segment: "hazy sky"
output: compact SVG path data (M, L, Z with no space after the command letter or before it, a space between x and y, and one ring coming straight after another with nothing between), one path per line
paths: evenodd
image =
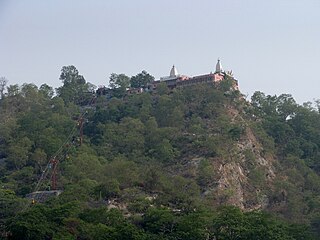
M318 74L320 67L320 0L160 0L4 0L0 0L0 76L5 76L11 84L35 83L39 87L43 82L55 87L62 85L59 78L61 68L65 65L75 65L86 80L96 85L107 85L111 72L124 73L131 76L145 70L157 78L168 75L173 63L181 74L192 75L204 74L214 70L217 58L220 58L224 68L233 71L238 80L242 92L249 95L258 90L271 94L291 93L299 103L320 98L320 80Z

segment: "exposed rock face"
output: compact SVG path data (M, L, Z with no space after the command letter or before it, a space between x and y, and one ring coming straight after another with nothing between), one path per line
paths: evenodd
M211 158L209 159L214 169L212 174L215 176L216 181L208 186L204 193L206 196L211 194L216 204L229 204L237 206L244 210L265 209L268 204L268 199L265 190L272 188L272 183L275 176L274 158L264 153L262 145L258 140L251 129L242 118L238 111L234 108L228 107L228 113L233 123L237 123L243 125L244 130L239 140L234 145L230 147L230 154L228 154L228 159L217 157ZM192 160L193 164L197 166L201 157L197 157Z
M244 191L243 187L247 182L247 178L244 174L241 166L234 162L232 163L220 164L220 167L218 171L220 178L218 182L217 191L218 194L225 194L227 198L225 199L227 204L230 204L235 205L243 209L244 207Z
M227 192L229 195L225 202L247 210L265 208L268 201L267 202L266 196L262 194L262 189L253 182L255 179L250 176L251 172L257 169L262 170L258 173L261 174L260 178L264 181L264 185L267 185L271 183L275 176L275 171L273 165L274 160L270 157L265 157L261 154L263 149L250 128L247 127L244 134L238 142L236 146L236 155L232 161L220 165L218 169L218 175L219 177L217 189L218 194ZM247 156L249 152L250 156Z

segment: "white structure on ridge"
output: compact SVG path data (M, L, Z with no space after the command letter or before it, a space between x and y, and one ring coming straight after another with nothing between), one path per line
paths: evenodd
M170 72L170 75L165 77L161 77L160 80L161 81L166 81L178 78L179 76L180 78L180 74L178 74L178 72L175 66L173 65Z
M178 76L178 72L175 66L173 64L173 66L170 72L170 77L174 77Z
M222 64L221 66L220 59L218 59L218 61L216 65L216 69L215 73L222 73L223 71Z

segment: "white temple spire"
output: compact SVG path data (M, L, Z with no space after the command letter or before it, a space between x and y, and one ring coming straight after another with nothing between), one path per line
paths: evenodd
M175 66L173 64L173 66L170 72L170 77L174 77L178 75L178 72Z
M220 59L218 59L218 61L216 65L216 69L215 73L219 73L223 72L223 70L222 66L220 62Z

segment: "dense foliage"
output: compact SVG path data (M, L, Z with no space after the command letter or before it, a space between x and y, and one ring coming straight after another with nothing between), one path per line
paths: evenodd
M130 86L143 87L154 78L145 71L131 78L121 74L111 74L110 81L113 96L93 95L94 87L72 66L62 67L60 78L64 84L55 91L45 83L38 88L35 84L10 85L0 101L0 229L2 238L17 239L313 239L320 236L320 120L319 109L313 108L311 103L298 105L290 95L268 96L258 91L253 95L251 103L246 102L238 91L230 91L230 82L226 81L217 86L199 85L169 91L165 85L160 85L155 93L127 94L126 89ZM249 185L267 195L268 201L263 211L241 211L238 207L225 206L233 192L227 190L221 193L216 191L219 177L213 161L232 162L239 161L236 156L236 146L245 135L246 129L251 129L263 147L263 155L274 157L275 178L267 180L261 167L254 164L254 151L244 152L248 169ZM58 186L63 192L60 196L33 204L24 196L36 190L51 190L49 162L55 156L59 156ZM79 144L80 133L78 126L79 115L85 118L83 143ZM48 171L48 175L37 189L37 184L44 171ZM238 112L234 119L232 112Z

